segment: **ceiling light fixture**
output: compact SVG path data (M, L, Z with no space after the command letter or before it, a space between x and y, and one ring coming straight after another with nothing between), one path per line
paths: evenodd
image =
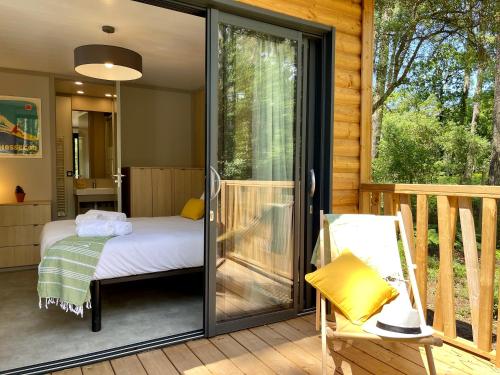
M112 94L108 93L106 93L105 96L108 97L112 97Z
M100 45L94 44L92 45L86 45L78 47L74 50L74 63L75 71L83 75L94 78L115 81L119 81L134 80L142 77L142 56L136 52L125 48L108 45ZM105 33L112 34L116 30L111 26L103 26L102 29Z
M117 95L115 94L112 96L115 98L117 98Z
M75 84L76 85L80 86L83 85L83 82L79 81L76 81L74 82Z
M78 90L77 93L80 94L84 94L84 91L80 90Z

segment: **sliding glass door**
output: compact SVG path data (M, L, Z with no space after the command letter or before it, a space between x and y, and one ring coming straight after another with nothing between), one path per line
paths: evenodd
M116 192L117 200L116 207L117 211L122 212L123 209L122 194L123 177L122 170L122 158L121 147L122 143L121 138L121 128L122 130L121 121L121 84L118 80L115 84L115 88L116 96L113 100L113 141L114 143L111 148L114 155L114 160L112 168L113 172L112 173L114 182L116 186Z
M282 317L294 313L297 305L298 239L300 214L300 169L301 153L299 104L301 57L301 33L218 12L212 11L209 18L209 96L209 140L208 163L211 171L207 187L211 194L209 213L209 273L208 320L210 333L218 333Z

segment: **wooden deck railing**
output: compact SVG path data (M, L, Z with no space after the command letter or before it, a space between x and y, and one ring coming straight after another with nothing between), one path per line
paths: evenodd
M220 242L227 256L232 257L261 269L271 275L276 275L287 280L292 280L293 270L293 237L295 221L294 216L294 181L222 180L219 198L220 209L217 220L220 226L220 233L225 240Z
M360 191L365 202L369 202L369 213L380 214L393 214L397 211L401 211L411 247L413 260L417 266L416 276L423 307L427 308L428 284L428 263L429 199L434 196L437 201L437 219L439 246L439 266L438 281L436 285L435 306L433 325L438 334L447 342L495 361L500 368L500 351L492 348L497 345L493 341L496 250L498 226L497 215L498 200L500 199L500 187L482 186L439 185L385 184L361 184ZM457 336L456 323L455 286L453 264L458 218L459 218L464 255L473 340L467 340ZM478 200L481 219L480 223L475 223L473 211L473 200ZM476 224L481 228L481 243L479 252L476 237ZM500 336L500 321L497 321L496 337Z

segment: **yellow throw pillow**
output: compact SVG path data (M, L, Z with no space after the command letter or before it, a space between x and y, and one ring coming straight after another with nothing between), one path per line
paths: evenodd
M398 291L384 280L376 271L367 265L348 250L344 250L341 255L336 258L330 263L314 272L305 275L305 280L318 290L354 324L360 325L375 313L385 304L398 295Z
M204 200L192 198L188 200L188 201L183 208L181 214L182 217L188 218L193 220L197 220L201 219L204 215Z

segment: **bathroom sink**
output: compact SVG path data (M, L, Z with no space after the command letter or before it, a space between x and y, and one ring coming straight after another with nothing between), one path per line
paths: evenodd
M116 194L116 192L115 188L84 188L80 189L75 189L75 194L78 195L112 195Z

